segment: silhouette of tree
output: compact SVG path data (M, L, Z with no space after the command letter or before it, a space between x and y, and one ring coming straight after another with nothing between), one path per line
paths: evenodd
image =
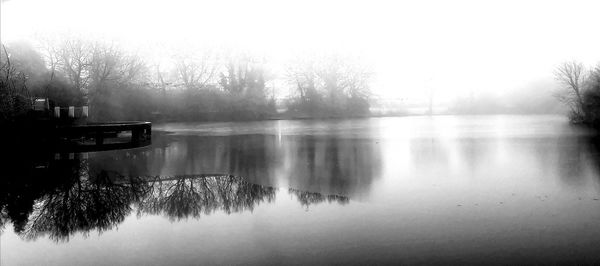
M583 97L584 107L586 118L586 122L596 127L600 126L600 64L591 70L589 75L587 79L587 88L583 93Z

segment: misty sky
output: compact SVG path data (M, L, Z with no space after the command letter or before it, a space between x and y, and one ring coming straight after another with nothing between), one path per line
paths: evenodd
M2 2L1 25L2 42L21 40L36 40L36 36L52 34L76 34L88 37L115 40L131 49L143 51L155 58L161 56L161 48L181 45L219 47L249 51L266 56L276 68L281 68L285 61L305 53L338 53L358 56L371 65L375 74L373 92L387 97L422 98L430 88L435 90L438 99L448 99L474 92L498 94L526 89L536 82L552 80L552 69L562 61L576 59L592 65L600 60L600 24L597 19L600 1L318 1L143 1L11 0Z

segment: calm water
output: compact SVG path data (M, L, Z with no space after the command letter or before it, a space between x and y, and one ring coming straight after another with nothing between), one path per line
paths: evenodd
M297 264L339 264L392 263L427 264L599 263L600 239L600 142L595 135L581 128L571 126L560 116L441 116L307 121L274 121L239 123L179 123L154 125L153 145L144 148L83 154L19 155L5 159L0 202L2 210L1 265L92 265Z

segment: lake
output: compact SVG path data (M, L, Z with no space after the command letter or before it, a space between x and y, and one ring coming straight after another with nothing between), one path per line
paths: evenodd
M589 264L600 262L597 248L600 244L600 138L590 130L570 125L563 116L499 116L428 116L335 120L311 120L214 123L173 123L153 125L153 145L134 149L72 154L36 155L35 150L19 155L5 154L0 203L2 210L1 265L96 265L323 264Z

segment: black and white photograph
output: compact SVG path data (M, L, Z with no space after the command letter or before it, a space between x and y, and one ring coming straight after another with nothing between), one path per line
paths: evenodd
M0 266L236 265L600 265L600 0L583 0L181 0L0 0Z

